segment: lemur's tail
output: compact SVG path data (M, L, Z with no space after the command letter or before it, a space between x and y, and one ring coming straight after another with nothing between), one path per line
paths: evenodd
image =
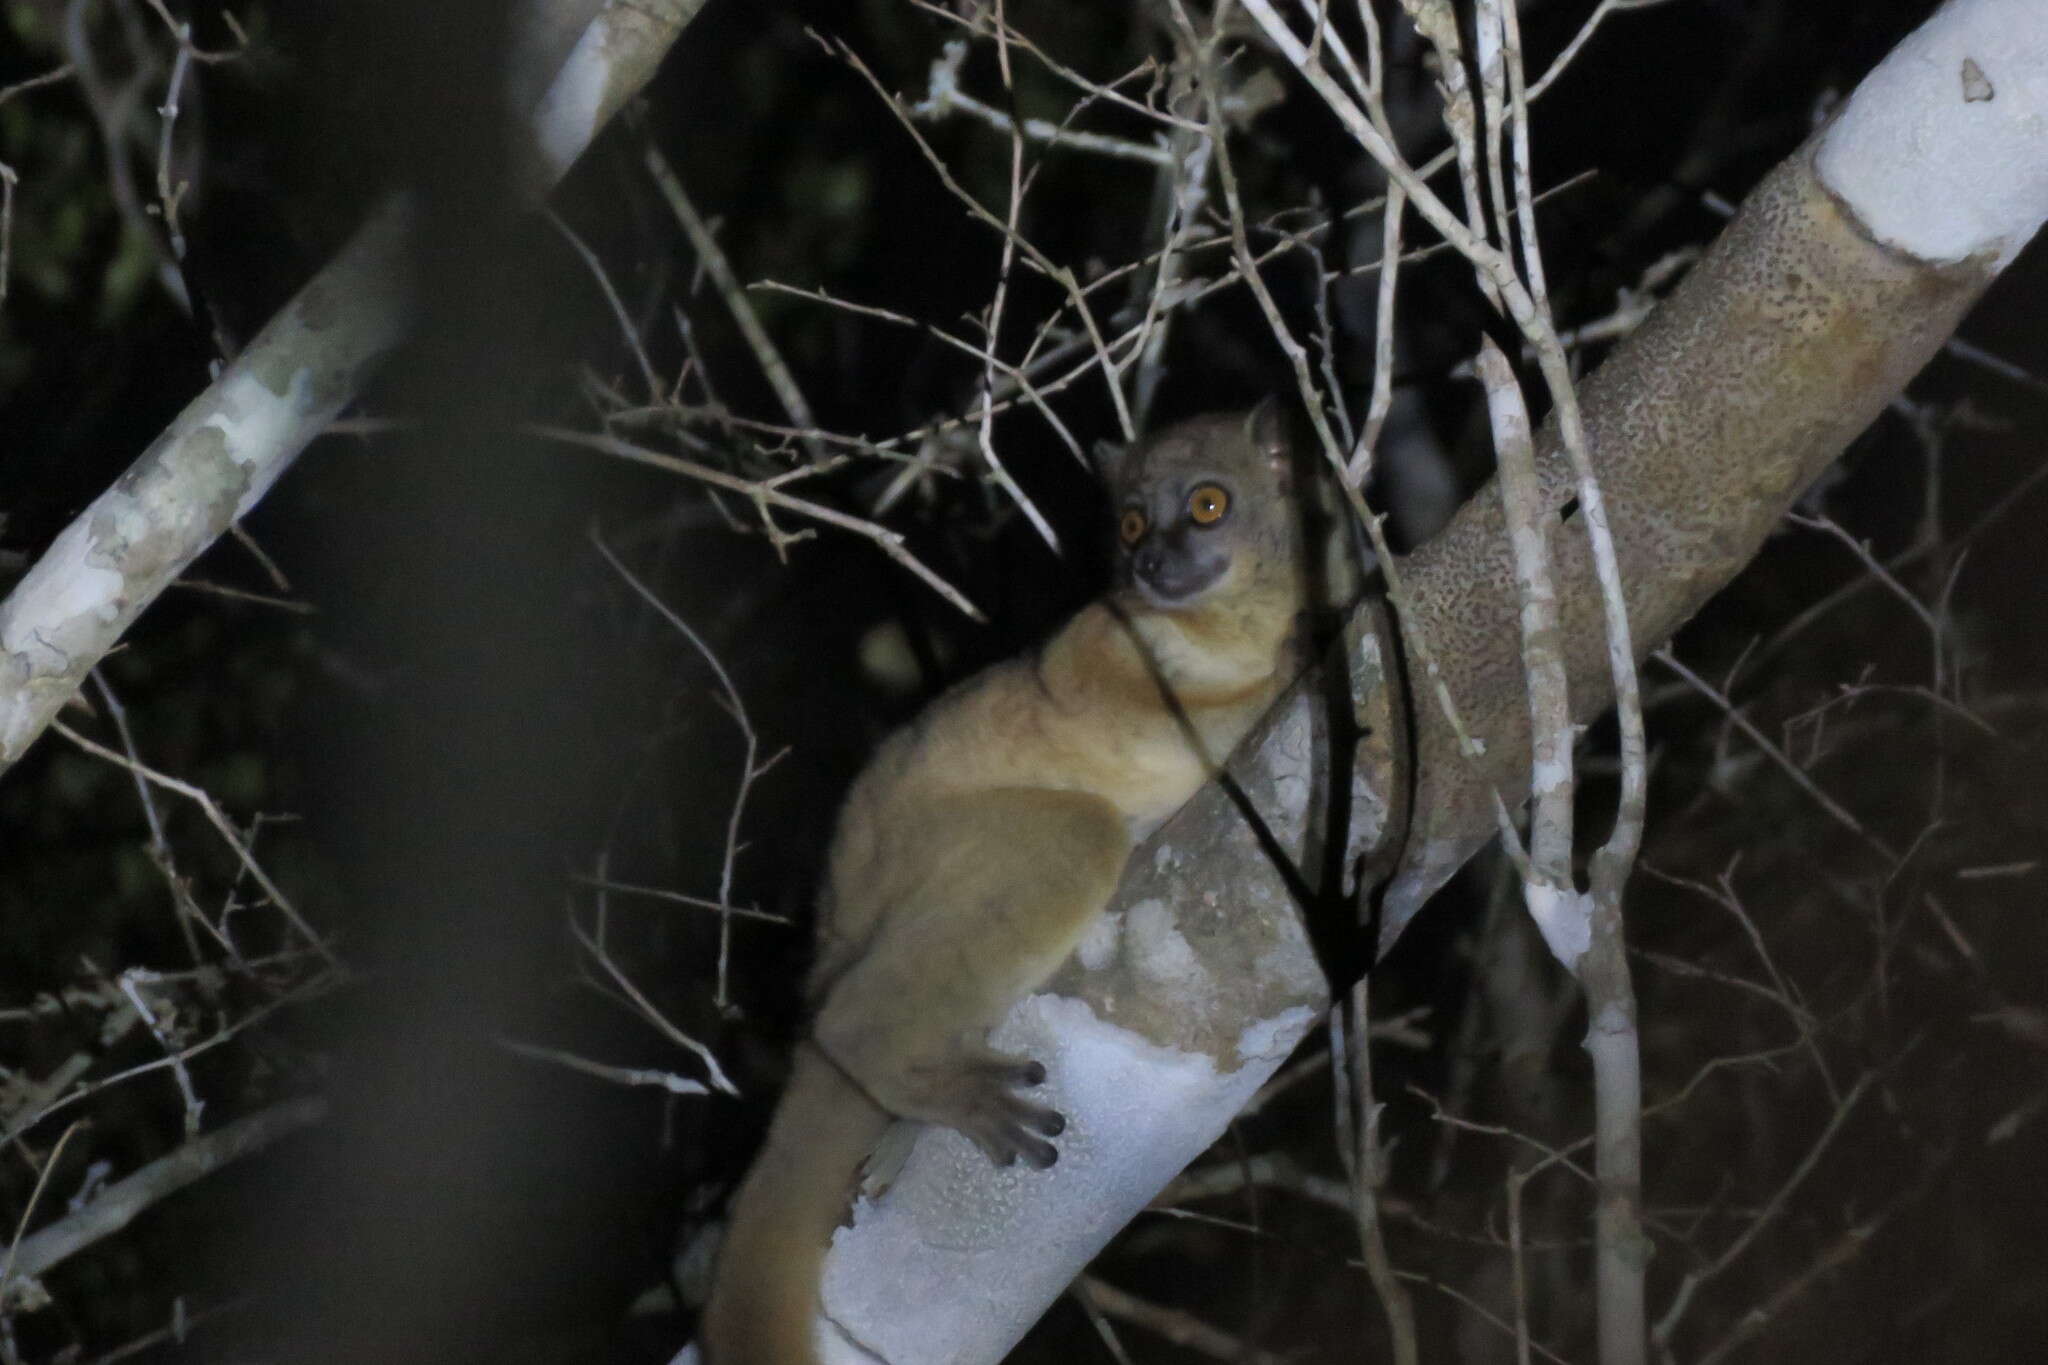
M861 1163L887 1129L891 1118L811 1046L797 1049L794 1069L761 1151L734 1199L700 1336L709 1365L814 1365L822 1261L834 1230L843 1220Z

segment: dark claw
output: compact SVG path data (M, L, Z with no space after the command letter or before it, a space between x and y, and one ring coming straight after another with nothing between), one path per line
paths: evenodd
M945 1101L921 1117L948 1124L970 1138L994 1166L1011 1167L1020 1157L1035 1169L1045 1170L1057 1161L1057 1151L1047 1139L1066 1131L1065 1117L1047 1106L1027 1102L1015 1092L1045 1083L1047 1068L1034 1059L984 1052L965 1060L964 1068L952 1076Z

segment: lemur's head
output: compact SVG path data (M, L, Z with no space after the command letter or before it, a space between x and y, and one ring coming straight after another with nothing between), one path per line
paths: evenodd
M1300 580L1302 512L1296 501L1296 451L1281 404L1269 397L1250 412L1194 417L1135 445L1119 459L1111 482L1119 554L1119 585L1155 609L1196 609L1213 596L1268 587L1291 594Z

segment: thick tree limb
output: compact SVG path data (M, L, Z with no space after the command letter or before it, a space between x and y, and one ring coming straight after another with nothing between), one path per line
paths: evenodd
M116 483L66 528L0 606L0 772L17 760L139 614L208 545L257 503L308 442L357 394L378 360L400 341L407 324L412 203L400 195L376 209L351 241L173 422ZM592 19L535 108L527 173L536 196L561 175L609 117L642 87L703 0L614 0ZM571 9L589 0L563 0Z
M1813 170L1825 133L1770 174L1691 275L1580 389L1588 448L1604 485L1638 651L1658 646L1746 564L1792 501L1925 363L1994 274L1990 258L1930 264L1874 242ZM1438 886L1493 834L1491 790L1517 804L1528 787L1529 723L1517 632L1512 558L1497 489L1490 483L1433 539L1408 558L1402 570L1413 597L1403 629L1429 640L1470 733L1484 742L1484 753L1465 757L1439 709L1417 707L1417 817L1403 865L1386 895L1380 945L1388 947ZM1573 715L1583 723L1612 702L1591 558L1569 515L1554 547ZM1574 483L1553 428L1539 436L1538 475L1545 509L1563 509L1574 499Z

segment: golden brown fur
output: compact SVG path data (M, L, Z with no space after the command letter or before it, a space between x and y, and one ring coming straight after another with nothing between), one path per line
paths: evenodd
M1004 662L955 687L882 745L847 797L828 861L828 890L810 991L817 1015L761 1154L737 1195L702 1336L712 1365L810 1365L823 1252L845 1214L858 1166L895 1116L954 1126L997 1161L1050 1165L1062 1118L1020 1094L1044 1077L1038 1064L989 1050L986 1032L1056 969L1113 892L1130 849L1205 783L1290 677L1288 642L1303 595L1285 439L1271 407L1185 423L1129 453L1118 473L1119 508L1142 518L1145 534L1126 541L1124 585L1080 614L1034 655ZM1191 489L1225 489L1230 511L1210 525L1192 518Z

